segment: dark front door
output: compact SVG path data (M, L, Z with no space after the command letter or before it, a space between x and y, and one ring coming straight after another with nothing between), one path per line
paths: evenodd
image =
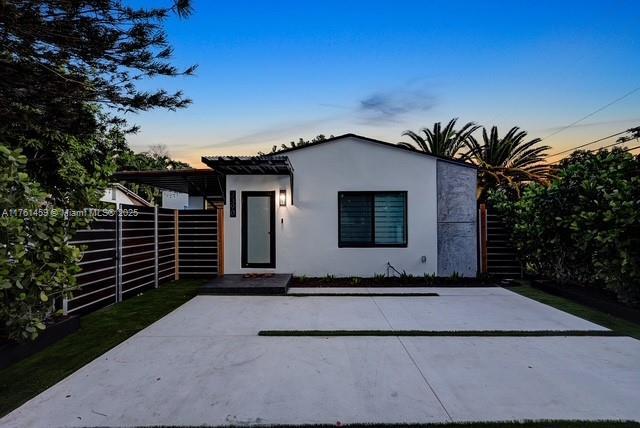
M270 192L242 192L242 267L269 268L275 268L275 191Z

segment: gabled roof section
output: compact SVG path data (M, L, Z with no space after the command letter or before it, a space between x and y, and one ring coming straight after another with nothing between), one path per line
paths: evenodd
M154 205L142 197L121 184L119 183L112 183L110 186L121 191L125 194L132 199L136 200L144 206L151 207L155 206Z
M347 133L339 136L333 137L320 141L303 145L280 150L272 154L265 155L265 157L274 157L291 152L311 147L320 145L342 139L349 138L355 138L367 142L385 146L391 148L398 150L403 150L412 153L437 159L443 161L452 163L471 168L477 169L477 166L464 161L431 154L416 150L414 150L395 144L351 133Z
M293 169L287 156L277 155L268 156L244 156L240 157L234 156L202 156L202 162L220 174L243 175L288 175L292 173Z

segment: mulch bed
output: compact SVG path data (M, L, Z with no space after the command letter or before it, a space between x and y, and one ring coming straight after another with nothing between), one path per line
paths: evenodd
M423 277L417 276L408 278L396 277L374 278L346 277L293 277L289 283L289 287L364 287L368 288L381 287L497 287L497 280L490 278L475 278Z
M37 340L21 343L6 340L0 343L0 369L8 366L40 351L65 337L79 329L80 325L80 319L76 316L68 316L59 319L54 323L47 325L47 329L40 333Z

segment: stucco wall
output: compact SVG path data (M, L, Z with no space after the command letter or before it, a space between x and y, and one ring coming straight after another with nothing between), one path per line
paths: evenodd
M162 190L162 208L175 209L186 209L189 204L189 195L186 193L172 191L166 190Z
M475 276L477 271L477 213L476 196L477 174L476 170L448 162L438 161L437 170L438 214L438 272L440 276L449 276L455 272L465 276Z
M294 206L290 202L291 193L288 176L259 176L227 175L227 204L225 208L225 273L235 273L269 271L311 276L331 274L338 276L368 276L385 272L387 261L397 269L416 275L437 272L438 263L436 159L409 152L361 141L355 138L347 138L287 153L294 170ZM408 246L404 248L338 248L338 191L377 191L407 191L407 216ZM286 207L276 206L276 269L241 269L241 220L242 212L241 191L276 191L276 196L280 189L287 189L288 202ZM229 217L229 193L236 190L237 217ZM426 256L426 262L422 262L422 256Z
M204 197L200 196L191 196L187 193L170 191L168 190L162 190L162 208L177 209L204 209Z

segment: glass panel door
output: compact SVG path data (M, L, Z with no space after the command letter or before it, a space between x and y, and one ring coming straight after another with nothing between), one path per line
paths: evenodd
M274 220L274 192L243 192L243 267L275 267L274 258L275 239Z

